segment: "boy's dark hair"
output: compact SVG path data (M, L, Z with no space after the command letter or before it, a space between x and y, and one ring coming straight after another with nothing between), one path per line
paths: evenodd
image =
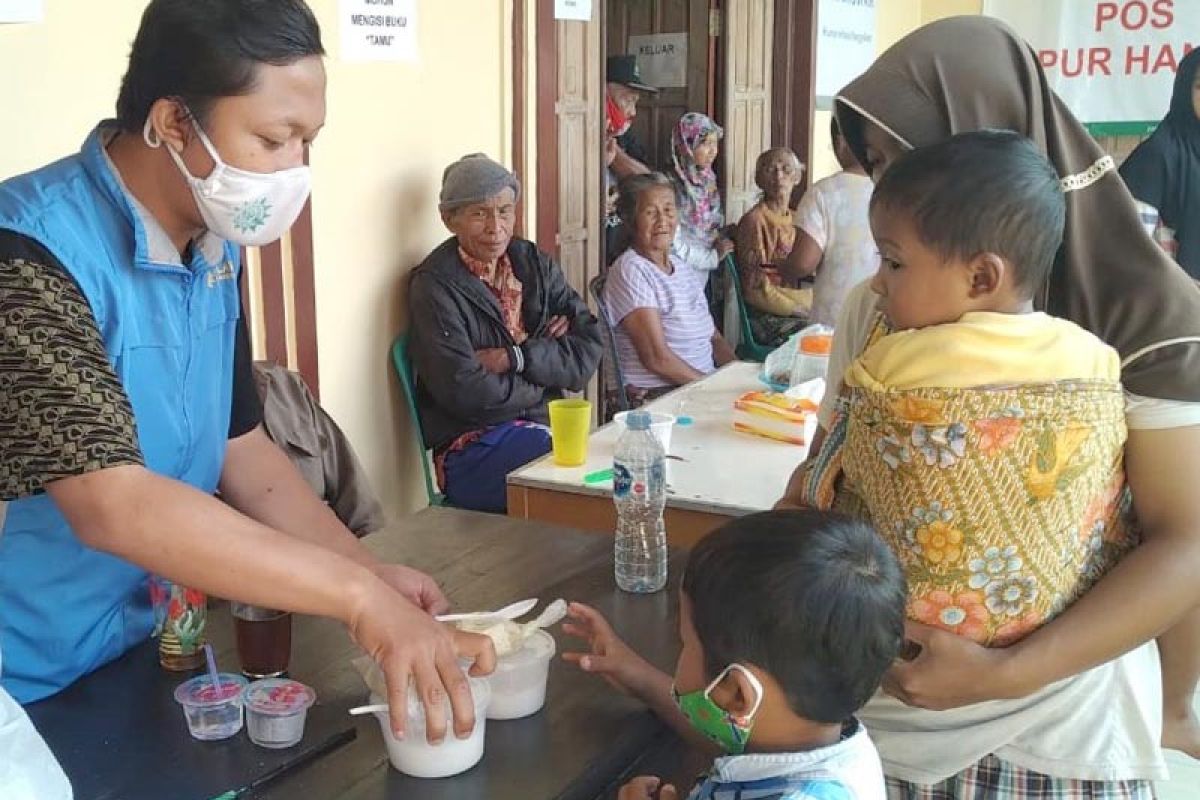
M839 138L841 137L841 130L836 115L831 115L830 126L830 139L831 147L836 150Z
M735 519L701 540L691 552L683 579L683 590L691 602L692 620L704 652L706 673L709 681L731 663L751 663L769 672L785 691L793 713L819 723L841 723L866 703L900 650L904 632L906 581L894 554L868 524L835 514L808 510L766 512Z
M311 55L324 55L319 26L310 8L301 0L152 0L143 15L117 101L117 117L124 131L140 134L153 103L162 98L179 98L202 125L214 100L249 93L255 85L257 67L263 64L284 66Z
M1063 238L1066 204L1059 178L1051 162L1026 138L1014 132L991 130L959 134L937 144L910 151L896 159L877 182L871 202L871 212L881 209L906 216L915 225L918 238L946 259L968 260L983 252L996 253L1013 266L1017 288L1030 298L1046 282Z

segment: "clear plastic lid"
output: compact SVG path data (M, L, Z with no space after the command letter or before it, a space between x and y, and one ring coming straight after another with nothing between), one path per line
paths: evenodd
M214 686L208 674L195 677L179 685L173 694L177 702L191 706L204 707L222 705L240 697L248 684L248 680L243 676L230 673L219 673L220 687Z
M279 678L257 680L246 689L245 705L256 713L274 716L285 716L297 713L309 707L315 702L316 696L315 691L306 685L294 680Z

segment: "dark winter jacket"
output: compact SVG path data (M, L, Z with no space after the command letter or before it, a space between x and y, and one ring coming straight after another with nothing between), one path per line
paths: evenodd
M530 337L519 346L522 358L509 357L514 364L524 361L523 371L497 375L485 370L474 353L481 349L518 347L504 324L499 303L482 281L468 270L459 254L457 239L452 238L439 245L412 273L409 295L410 319L410 352L417 375L417 396L426 446L436 450L446 446L464 433L517 419L547 422L547 403L562 396L564 390L582 391L596 370L603 350L599 323L580 296L569 286L558 264L529 241L514 238L507 249L514 273L523 285L523 323ZM542 335L551 317L562 314L571 320L570 331L559 340Z

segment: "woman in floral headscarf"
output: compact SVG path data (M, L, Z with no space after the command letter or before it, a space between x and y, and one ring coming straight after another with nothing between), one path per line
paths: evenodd
M717 156L723 129L704 114L690 112L684 114L673 130L672 141L673 178L679 197L679 228L671 253L692 267L702 271L713 271L733 246L732 242L721 234L724 218L716 175L712 166Z

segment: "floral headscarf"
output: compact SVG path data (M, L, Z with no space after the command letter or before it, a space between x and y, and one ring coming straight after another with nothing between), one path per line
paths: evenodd
M704 114L691 112L684 115L675 127L672 136L674 177L681 190L680 225L690 237L710 245L716 242L724 220L716 175L712 167L701 167L695 162L694 150L707 136L713 135L720 139L723 135L723 129Z

